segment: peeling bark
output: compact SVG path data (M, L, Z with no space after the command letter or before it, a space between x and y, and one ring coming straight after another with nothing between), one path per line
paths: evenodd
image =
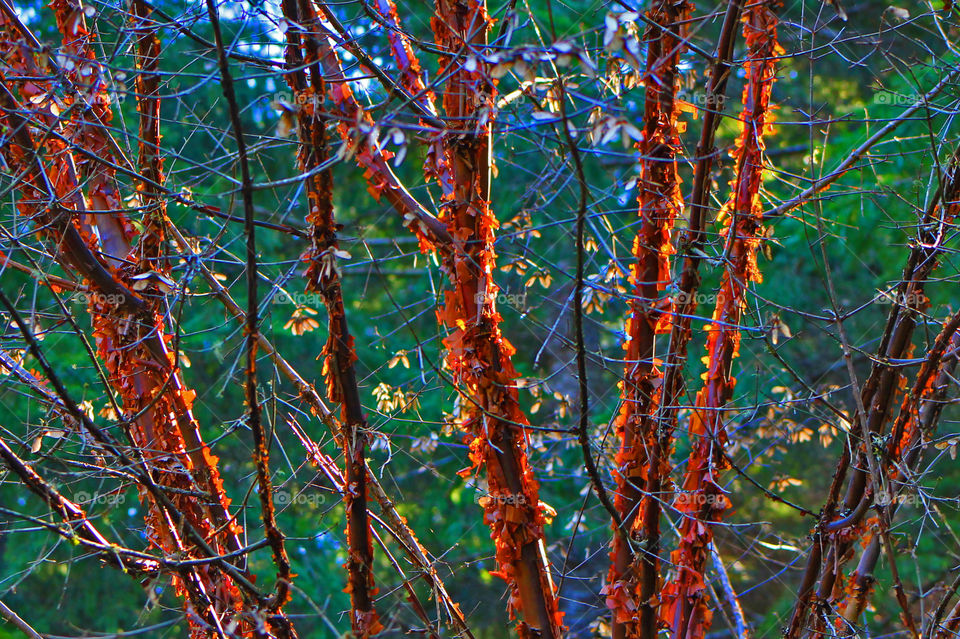
M891 362L909 357L913 347L912 340L918 317L927 304L925 288L944 251L947 232L960 212L960 148L952 156L949 172L920 220L917 240L913 244L899 284L893 294L896 301L890 311L871 372L861 391L861 399L867 415L854 415L853 424L864 420L870 434L879 434L889 419L904 378L900 368ZM796 639L806 632L812 608L841 602L848 596L844 585L843 568L852 556L851 549L869 530L863 521L874 501L876 489L869 480L867 455L875 454L851 433L851 439L839 461L809 552L804 576L786 634L787 639ZM818 615L816 632L828 631L822 624L823 615ZM845 479L848 487L842 501L840 496Z
M338 438L344 457L345 475L343 497L347 518L348 560L346 566L350 578L346 590L351 600L351 627L355 637L364 638L377 634L383 627L372 602L377 592L373 576L374 559L370 523L367 511L368 498L366 452L368 426L361 402L354 363L356 359L354 340L347 325L338 262L339 245L333 206L333 171L323 166L329 157L325 121L317 102L327 94L321 67L321 55L310 33L302 43L300 34L291 29L287 34L286 59L288 66L287 80L303 107L298 112L299 153L298 164L304 174L310 175L307 182L308 210L306 218L310 231L310 246L300 259L307 263L307 290L320 293L328 314L328 338L322 352L328 400L341 406L341 428ZM318 20L309 3L284 0L282 7L286 17L311 29L316 27ZM304 70L305 65L310 70L309 81Z
M105 128L112 118L102 68L90 48L94 36L87 30L80 4L59 0L53 5L64 40L63 49L69 68L64 70L73 90L61 102L38 81L1 77L0 116L14 134L2 151L7 163L23 172L18 210L37 224L42 237L56 246L55 257L64 269L87 280L96 347L113 387L122 400L123 420L131 425L129 436L149 466L158 486L174 488L170 501L187 523L219 554L239 552L241 530L229 512L229 505L217 467L217 460L203 440L191 408L195 393L185 386L163 322L162 292L155 279L131 261L132 228L124 213L117 180L110 166L114 145ZM249 613L258 605L246 600L230 577L213 565L203 565L174 580L177 592L187 599L192 635L202 638L229 623L237 623L237 632L250 637L258 624ZM148 520L152 542L167 552L203 557L166 508L145 491L141 497L149 503ZM0 19L5 48L4 63L28 77L49 77L53 74L36 61L22 28L5 11ZM29 127L45 132L45 153L41 161ZM86 152L82 161L75 160L68 145L75 144ZM29 108L25 109L8 89L15 85ZM56 117L69 107L73 116L66 120ZM203 500L194 496L197 491L208 496Z
M441 216L457 248L443 263L454 288L445 292L445 303L437 314L450 332L443 342L448 351L446 363L466 399L460 417L473 466L461 472L465 477L484 469L490 494L481 500L496 550L497 573L510 587L509 611L522 614L517 630L521 637L560 637L563 628L544 548L544 514L539 501L539 487L526 455L525 416L520 409L515 381L517 374L510 359L515 351L498 328L501 318L495 307L497 288L492 276L495 269L494 233L499 224L490 209L491 153L491 122L495 111L494 100L495 88L486 63L479 59L491 23L483 1L439 0L432 24L438 45L446 52L440 59L440 75L448 75L443 96L444 113L452 126L444 133L443 144L453 180L453 191L444 199ZM475 69L471 71L463 58L476 60Z
M670 475L669 461L652 453L658 442L655 416L664 375L655 358L655 337L670 330L671 299L661 297L670 280L670 257L674 252L670 232L683 207L677 157L682 154L678 123L679 109L675 99L679 84L677 65L684 48L682 23L693 9L690 3L671 0L656 0L647 15L653 24L647 28L647 73L642 140L636 145L640 159L639 192L640 229L634 240L630 280L632 292L624 346L626 363L621 389L622 404L614 425L620 443L614 475L617 482L616 507L627 533L644 547L636 558L620 534L614 535L608 584L603 591L613 612L612 634L615 639L656 636L657 589L659 581L659 502L664 478Z
M723 416L724 408L731 398L736 382L732 374L732 361L738 354L741 336L739 327L750 282L762 280L755 260L763 232L760 196L766 135L771 132L773 118L769 108L770 92L775 79L775 60L783 51L777 43L777 0L769 0L747 6L744 18L744 36L748 50L745 63L746 79L743 95L742 129L734 155L737 159L737 170L730 201L724 208L725 266L711 324L704 328L708 332L705 381L697 396L689 427L692 449L675 506L683 518L679 526L680 541L671 556L675 574L664 589L661 617L675 639L702 639L711 625L712 613L706 604L705 572L713 536L713 525L721 521L730 504L720 483L720 475L729 465L724 450L727 436Z

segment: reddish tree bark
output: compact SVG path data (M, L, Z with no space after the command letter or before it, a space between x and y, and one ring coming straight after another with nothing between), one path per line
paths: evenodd
M945 249L946 229L950 228L960 211L960 148L951 158L950 169L920 220L917 240L913 244L899 283L892 295L894 300L870 375L861 390L861 401L867 415L855 414L852 424L864 423L871 436L879 434L890 417L904 378L900 368L892 363L909 357L913 347L912 339L919 314L928 303L925 292L930 277ZM870 529L863 523L877 491L870 480L868 456L874 453L855 432L851 432L850 441L839 461L810 549L804 574L786 635L790 639L795 639L807 632L807 620L814 604L838 603L846 597L843 568L851 556L850 549ZM816 631L823 632L822 616L817 616ZM840 496L845 480L848 486L841 505Z
M762 208L759 196L763 172L764 136L772 130L772 115L769 109L770 92L775 78L775 58L783 52L777 42L777 0L749 4L744 15L744 36L748 50L745 63L746 79L743 95L742 129L735 152L737 173L732 185L732 196L725 209L725 267L711 324L706 327L708 334L705 382L697 397L689 428L692 450L675 506L683 517L679 527L680 540L671 557L677 575L664 587L661 616L675 639L701 639L710 626L712 615L706 604L704 575L713 536L712 526L721 520L729 502L720 483L720 475L729 465L723 448L727 442L722 410L731 398L736 381L732 375L732 361L739 354L740 325L748 283L761 280L755 257L762 235Z
M328 314L328 338L323 350L323 371L329 400L341 406L341 428L338 439L344 454L345 477L343 499L347 515L348 569L349 581L346 589L351 599L351 628L355 636L366 638L383 629L372 601L377 592L373 577L373 547L367 508L368 492L367 485L368 471L365 458L367 427L356 378L354 341L346 322L338 262L339 247L334 217L332 171L321 167L328 158L325 118L320 107L327 92L321 66L321 55L332 65L333 51L319 52L316 38L321 38L317 17L308 1L284 0L282 7L286 18L308 30L302 39L299 29L288 29L286 59L289 71L285 76L297 99L299 147L298 162L300 168L307 176L308 211L306 218L310 231L310 246L301 258L307 263L307 290L320 293ZM304 67L310 71L308 80Z
M445 304L437 314L451 333L443 341L448 350L446 362L464 396L462 422L473 468L461 472L466 476L484 469L490 494L481 500L496 549L497 573L510 587L509 611L522 613L517 629L521 637L560 637L562 625L544 548L544 513L540 506L538 485L527 459L524 426L528 423L519 406L515 380L518 376L510 359L515 350L502 335L495 301L498 288L491 277L495 269L494 233L499 223L490 209L491 157L491 124L495 110L495 87L486 64L481 58L491 21L482 0L439 0L432 24L438 46L442 49L439 74L447 77L442 101L448 124L442 143L452 172L453 190L443 201L441 217L457 247L443 265L455 288L445 293Z
M144 208L142 233L138 240L136 250L141 268L166 271L168 266L164 258L163 245L165 239L166 203L161 187L164 183L163 162L161 155L160 112L161 106L159 64L161 44L157 34L157 25L153 22L152 7L143 0L133 0L131 7L136 21L134 32L137 37L137 65L139 71L136 78L137 106L139 117L138 167L143 178L138 185L141 203Z
M670 280L671 228L684 207L676 156L681 155L676 98L679 81L677 66L684 48L682 23L690 13L692 4L657 0L646 14L651 22L644 37L647 43L647 71L642 139L636 146L640 157L639 194L640 229L634 240L630 280L633 295L626 327L626 364L621 389L622 404L614 426L620 442L614 475L617 482L615 505L627 532L645 546L636 558L620 533L613 536L612 562L605 591L608 606L613 610L612 634L615 639L656 635L656 592L659 579L659 506L662 478L670 474L669 461L664 458L652 469L653 449L659 444L655 418L663 376L654 357L655 335L669 331L670 299L660 297Z
M408 37L401 24L394 0L376 0L372 3L374 11L374 17L380 21L386 31L391 47L392 57L400 72L400 83L409 95L407 98L418 104L425 113L437 118L436 96L433 90L425 84L422 69L418 58ZM428 183L435 179L445 196L450 196L453 188L453 178L450 172L450 165L443 149L443 136L441 131L427 129L429 140L427 154L423 166L425 176ZM419 124L426 128L431 125L422 117Z
M711 187L711 170L718 152L714 145L716 131L722 118L726 96L726 87L732 64L733 49L743 4L738 0L731 0L727 6L713 62L708 71L700 138L696 148L696 158L688 226L679 242L682 264L679 276L679 289L673 301L670 335L657 401L649 406L655 415L655 423L650 426L656 434L654 445L644 450L649 457L646 469L645 489L648 496L664 495L673 485L670 475L672 470L671 456L680 398L685 388L683 373L686 367L687 348L692 335L691 325L698 307L697 301L700 282L699 268L704 256L702 247L706 239L705 227L709 211L707 204ZM659 528L662 506L661 498L644 499L642 540L647 561L658 560L661 550L661 534ZM651 594L642 598L641 605L650 605L658 614L661 603L662 580L659 566L650 571L642 565L642 594ZM640 628L643 639L655 639L659 623L645 619Z
M229 505L217 467L217 460L203 441L191 409L195 393L184 385L175 353L170 350L163 323L162 293L167 284L160 274L142 271L132 259L132 227L123 212L119 188L112 167L114 146L105 128L112 118L102 69L90 47L93 37L86 27L81 6L61 0L52 4L64 39L62 49L70 91L60 103L41 79L54 75L34 58L24 26L4 11L1 18L7 64L31 79L1 77L3 117L14 138L2 151L8 164L24 172L18 209L37 223L42 236L59 248L54 255L64 269L85 279L97 351L122 402L122 419L132 427L127 431L160 488L174 488L168 499L177 512L172 513L145 491L141 497L150 504L148 518L153 543L167 552L202 558L210 552L224 554L239 551L241 530L229 512ZM211 563L174 578L175 589L187 599L192 635L202 637L232 624L245 637L253 634L258 623L250 614L259 604L245 599L232 578ZM44 136L46 151L41 161L27 124L50 133ZM28 110L7 90L9 86L18 86ZM70 119L57 117L74 104ZM286 626L282 613L269 620ZM203 538L206 548L197 548L195 534ZM77 162L70 143L83 152ZM196 491L210 496L199 500ZM87 184L86 198L81 184Z
M374 123L354 99L335 52L320 38L318 48L340 136L365 171L369 190L377 200L384 196L404 218L405 223L421 240L421 250L437 250L457 290L448 292L441 318L455 332L444 341L451 353L448 359L456 384L464 389L468 414L466 418L474 466L492 463L487 473L491 497L485 501L486 518L493 531L497 551L498 572L511 586L510 610L523 612L520 633L539 633L546 637L560 636L560 618L546 561L543 534L544 517L539 501L537 486L525 456L525 436L521 431L526 419L519 407L514 379L517 375L510 361L513 349L496 328L500 318L493 303L497 291L489 275L493 268L493 230L498 223L489 211L489 121L494 90L485 63L479 63L480 72L453 71L444 96L445 113L452 124L443 133L443 155L450 168L442 222L428 213L405 189L387 164L393 154L380 146L371 135ZM474 2L453 22L435 19L434 26L447 51L455 40L482 47L489 19L481 5ZM479 122L480 133L457 137L470 119ZM441 179L446 171L441 164L429 173ZM446 5L438 12L448 18L457 11ZM440 64L464 64L451 58ZM477 363L476 371L462 375Z
M886 493L875 496L880 516L870 532L871 537L861 554L856 570L851 574L845 600L837 608L844 618L838 630L842 636L853 635L858 620L866 608L875 582L873 572L884 545L890 549L888 532L899 505L899 499L920 459L924 440L928 440L943 408L944 392L950 382L958 361L957 352L960 347L960 312L946 322L927 354L910 392L906 394L891 432L889 443L881 464L882 471L889 482ZM898 576L894 574L894 590L904 616L908 615L909 605ZM911 617L903 620L914 636L919 635Z

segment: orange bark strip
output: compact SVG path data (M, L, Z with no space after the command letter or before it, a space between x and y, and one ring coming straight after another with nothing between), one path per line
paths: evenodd
M748 50L745 65L747 82L743 94L742 130L734 154L738 162L731 199L725 207L726 264L711 323L708 327L707 368L704 385L698 394L689 427L692 447L681 489L675 504L682 516L679 546L670 556L677 574L664 588L661 617L675 639L702 639L710 626L712 615L706 604L704 576L715 524L721 521L729 502L720 484L720 475L728 466L724 450L726 435L722 410L732 396L736 381L731 375L733 359L738 355L741 319L747 286L753 281L761 281L755 257L762 237L762 209L759 195L763 169L764 136L772 131L772 116L769 109L770 92L775 78L775 60L783 51L777 43L777 0L767 0L746 7L744 18L744 35Z
M139 121L138 167L144 179L138 187L145 210L143 217L143 230L138 240L136 250L141 268L167 271L167 264L163 257L163 244L165 236L166 201L158 187L164 183L163 160L160 154L160 107L160 76L158 72L161 44L157 34L157 26L152 19L152 7L143 0L133 0L132 7L136 22L134 29L137 39L137 63L139 71L136 80Z
M298 114L298 131L300 139L298 162L300 168L307 176L308 211L306 218L310 231L310 246L301 258L307 263L307 289L321 294L329 319L328 339L322 351L324 358L323 371L329 400L341 405L341 427L338 437L344 456L345 475L343 499L347 515L347 537L349 556L346 566L349 579L345 590L351 598L351 626L354 637L368 638L384 629L372 602L377 592L373 576L373 546L368 512L368 471L366 463L367 422L362 407L354 363L356 358L353 338L347 325L337 258L339 248L332 199L333 178L331 170L323 167L329 156L325 125L316 101L322 100L327 92L321 66L321 55L329 66L340 66L332 60L333 51L320 52L313 38L302 38L292 29L287 32L286 60L291 71L286 74L287 81L302 107ZM313 30L319 23L311 5L307 1L284 0L282 8L286 18ZM310 69L309 83L303 67Z
M111 158L113 147L104 126L112 118L102 70L89 48L93 35L87 30L80 5L59 1L53 4L64 39L66 73L76 93L63 105L39 82L3 79L5 87L17 85L29 109L23 108L5 88L2 98L6 119L17 133L3 151L8 164L25 172L18 209L40 225L44 237L60 246L57 256L64 269L87 279L94 295L89 302L97 351L122 402L123 418L134 426L129 434L152 470L158 486L177 488L169 500L218 555L240 550L240 528L232 518L217 467L217 460L203 441L191 409L195 393L184 386L175 356L169 349L159 302L162 295L158 282L127 261L130 252L131 226L124 215L115 173L105 164L89 160L76 164L68 146L68 140L96 157ZM178 593L186 598L193 637L207 637L211 623L220 627L234 619L242 636L252 636L256 621L241 614L250 608L231 578L213 565L203 565L173 580ZM150 504L148 519L152 542L167 552L204 557L160 504L144 493ZM22 31L6 16L0 20L8 65L28 76L41 77L54 75L35 59ZM47 134L45 161L38 159L26 122ZM71 119L64 121L56 116L80 98L88 108L73 108ZM205 501L194 497L197 490L210 496ZM83 178L88 186L86 199L80 184ZM51 196L58 205L52 209L46 207Z
M156 484L186 491L172 493L171 500L191 525L214 544L216 535L209 525L212 503L201 503L189 495L200 487L190 479L200 475L187 452L176 421L171 424L170 414L192 420L179 379L171 375L172 360L150 320L160 322L159 316L150 316L148 310L137 316L121 310L123 304L144 307L143 300L134 296L126 286L119 284L110 290L98 286L89 307L95 323L94 334L98 352L106 366L110 381L123 399L124 418L135 426L130 434L155 473ZM47 239L63 247L58 257L64 269L84 276L90 261L97 261L79 231L76 216L64 221L39 208L39 204L48 201L47 193L61 202L79 187L74 183L58 180L59 189L48 189L50 173L63 177L54 167L30 166L35 147L25 129L21 128L13 143L4 146L4 158L11 167L27 168L26 178L18 187L21 194L18 210L38 223ZM177 592L186 598L194 637L206 637L207 622L200 620L231 615L241 600L235 586L221 573L209 566L195 570L185 579L176 576L174 582ZM151 502L148 518L153 543L169 552L186 553L188 549L175 524L160 506L145 496ZM0 119L14 130L23 125L9 116L23 108L9 102L10 95L4 91L2 103L7 116ZM221 536L233 535L235 531L228 529ZM120 346L128 341L137 344L131 347ZM173 429L163 432L164 425ZM219 588L214 584L223 579Z
M692 321L697 312L697 295L701 281L699 270L704 254L702 248L705 242L712 168L717 151L715 144L716 131L724 115L727 81L731 74L733 54L743 4L742 0L731 0L727 5L713 61L708 70L705 91L706 102L696 154L687 228L678 243L682 257L678 277L678 291L673 300L670 334L657 401L651 408L655 415L655 424L651 426L657 433L654 446L644 452L649 456L646 484L647 496L666 495L672 488L670 459L678 420L677 408L685 389L683 375L686 365L688 345L692 337ZM641 594L648 595L640 603L655 608L658 615L663 586L659 566L651 570L644 566L659 558L662 543L659 526L662 507L660 499L650 498L644 500L642 515L644 521L642 533L645 546L645 563L641 563ZM651 614L641 611L640 636L644 639L656 639L659 623L649 618Z
M655 635L657 621L655 599L659 570L659 496L662 477L669 473L669 463L663 458L656 469L651 466L658 440L655 418L663 376L654 359L655 335L669 330L670 301L660 296L670 280L671 228L684 207L676 157L682 152L677 121L679 110L675 100L679 84L677 66L684 47L680 23L691 13L691 3L658 0L646 14L653 24L647 28L647 72L642 140L637 144L640 162L638 205L642 225L634 241L630 280L633 295L626 327L626 365L621 388L622 404L614 426L620 443L614 474L617 484L615 504L627 531L649 542L641 556L635 559L620 534L614 535L608 583L604 590L611 613L614 639Z
M489 167L485 159L475 173L468 166L472 161L472 136L451 145L452 138L445 138L445 154L461 191L447 199L465 197L470 204L461 208L461 218L481 202L469 193L482 187L482 215L462 223L452 222L448 212L442 222L425 211L406 190L387 164L392 154L376 143L373 121L356 102L336 54L323 37L316 40L333 112L338 117L338 130L347 150L366 169L368 188L376 199L384 197L404 216L405 223L420 238L422 250L439 250L451 278L473 283L449 293L441 319L456 331L444 341L452 353L447 360L460 369L458 362L465 347L475 344L483 372L473 380L455 379L478 409L475 411L491 417L489 420L475 419L470 432L486 433L484 437L470 436L471 459L477 467L493 460L487 474L492 497L485 507L497 550L498 574L511 584L510 613L520 610L525 620L519 624L519 632L528 634L536 629L545 637L560 636L561 618L553 592L543 543L544 520L538 497L538 487L525 457L525 437L517 426L528 422L520 410L514 380L517 376L510 360L512 349L496 327L500 318L492 301L497 294L492 280L480 287L480 272L491 273L494 219L488 210ZM449 81L444 101L448 116L462 111L454 104L450 87L461 80ZM479 33L484 38L488 18L484 12ZM481 127L489 134L489 110ZM476 270L477 259L488 265ZM476 116L474 105L464 112ZM464 151L471 153L471 160L465 160ZM457 176L457 162L464 172ZM492 100L492 84L486 97ZM477 155L486 159L486 150Z
M868 432L878 435L887 421L904 378L900 367L890 363L908 357L913 348L912 338L920 314L928 303L925 293L926 286L944 251L948 230L960 212L960 149L954 152L948 172L940 189L919 220L917 235L893 298L905 301L892 306L870 375L862 389L861 400L868 413L853 420L865 419ZM849 558L849 550L867 531L864 521L876 491L869 484L867 450L859 439L853 439L838 463L834 481L809 553L804 580L786 635L790 639L796 639L804 632L814 601L838 603L847 596L843 583L843 569ZM841 508L851 514L841 517L838 513L839 491L854 461Z
M377 13L380 20L385 27L391 46L392 57L400 72L401 85L410 93L410 97L420 103L431 113L436 114L435 97L433 91L428 89L423 81L422 70L418 59L408 38L401 27L396 4L394 0L373 0L371 8Z
M60 53L66 77L72 86L72 95L68 95L68 105L73 107L70 111L70 126L67 131L68 140L106 162L83 158L76 160L78 172L87 185L88 224L97 227L104 252L111 257L111 263L117 267L128 254L133 234L133 227L121 212L122 206L119 187L114 172L107 163L115 164L112 142L105 127L113 118L104 70L93 50L94 34L87 29L83 6L76 0L53 0L50 5L53 9L62 39Z
M938 371L956 364L954 356L948 364L943 361L946 349L954 341L958 318L954 317L946 324L927 355L910 393L905 394L891 432L880 470L888 482L888 493L884 494L859 469L854 471L849 483L846 503L865 504L872 500L886 508L886 521L879 522L885 532L896 509L897 488L893 486L902 479L901 468L910 468L918 461L925 425L939 414L940 404L932 399L942 390L943 382ZM938 265L944 239L944 230L952 224L960 211L960 148L951 159L938 200L926 211L918 240L914 245L897 297L912 302L901 310L895 307L894 312L899 319L894 320L884 347L890 360L908 356L913 347L911 340L917 316L928 304L925 294L925 285L931 273ZM839 527L833 539L832 557L840 557L826 565L820 594L835 598L847 621L854 623L871 595L872 570L879 556L879 538L875 535L865 549L855 572L851 575L846 588L839 588L844 580L841 572L849 557L848 551L860 537L869 534L860 517L852 517L848 526ZM871 404L867 424L871 433L882 430L895 395L906 381L898 367L877 368L875 388L882 400ZM859 453L862 458L865 453L861 446ZM846 623L840 630L852 627ZM858 507L853 511L859 513L862 509Z
M853 634L873 592L874 577L873 572L880 555L881 540L885 539L899 506L900 495L908 486L910 472L915 470L922 451L922 441L932 436L932 428L936 423L944 405L943 398L958 361L957 353L960 348L960 312L948 320L930 348L918 373L911 392L905 395L891 435L883 463L882 469L889 482L886 494L876 495L876 500L882 511L879 534L875 533L863 552L856 569L851 576L846 598L838 608L845 621L838 624L838 632L845 637ZM896 595L902 608L909 609L902 586L898 578L894 586ZM911 619L904 619L914 636L918 633Z
M330 46L329 39L337 40L337 36L318 21L315 26L317 32L311 40L315 43L326 83L326 93L332 102L331 114L338 119L337 130L344 144L340 152L352 157L364 170L369 192L377 200L386 199L396 211L402 215L406 226L418 236L422 252L436 248L443 250L451 245L451 239L444 225L426 210L408 191L393 172L388 162L394 154L382 146L378 139L379 132L372 119L358 103L345 76L336 49ZM308 102L305 108L310 109L315 108ZM312 87L305 90L314 96ZM327 12L329 7L321 6Z
M430 114L436 114L436 97L432 89L426 86L420 64L408 37L402 29L394 0L375 0L375 9L386 30L391 46L392 57L400 72L400 82L411 98L420 104ZM435 132L430 135L430 141L423 168L427 181L436 180L445 195L449 196L453 187L453 178L450 172L450 165L443 151L442 137L440 133ZM421 117L421 125L426 124Z
M473 467L461 472L466 476L484 469L490 494L481 501L496 549L497 575L504 579L510 588L509 612L523 616L517 626L519 637L560 637L563 619L557 605L544 548L544 513L540 505L538 484L526 456L525 416L520 409L515 381L517 374L510 359L515 349L502 337L495 302L497 288L491 275L495 270L494 233L499 224L490 209L491 156L490 145L495 89L486 64L480 58L491 22L484 1L438 0L436 15L431 19L436 41L446 54L440 56L440 76L448 76L442 102L452 130L444 132L443 145L453 178L453 191L443 201L441 217L457 247L442 263L455 288L445 293L445 305L437 313L450 332L443 342L448 350L446 361L455 382L466 398L461 420ZM477 59L473 71L464 59Z
M538 489L523 452L525 438L512 424L527 423L519 408L514 380L517 376L510 361L512 349L495 328L499 318L490 298L481 305L486 309L480 327L475 327L470 336L455 334L447 338L446 346L458 354L463 348L454 342L480 338L482 351L478 358L484 362L483 389L475 388L467 393L485 413L500 416L489 425L490 439L471 438L471 459L478 465L485 455L497 459L494 473L488 473L491 493L498 496L487 509L488 522L494 530L500 574L512 585L510 611L521 610L526 621L520 624L521 634L535 628L546 636L560 636L560 619L546 562L542 531L544 520L539 504ZM369 191L378 199L383 196L404 216L405 224L421 239L421 250L440 250L451 275L465 268L468 273L479 256L478 249L488 244L492 258L492 226L497 222L488 212L476 222L488 230L460 228L446 218L441 222L425 211L398 181L387 163L393 154L381 147L373 135L375 125L354 98L334 50L321 38L316 40L334 114L338 116L338 130L349 152L366 171ZM479 278L473 274L473 294L462 288L459 292L471 309L462 316L475 323ZM487 185L489 172L479 181L467 176L457 176L453 167L453 179L464 188L476 188L479 183ZM482 243L456 237L455 232L466 235L475 233L486 240ZM445 139L444 155L452 166L457 162ZM496 294L491 281L485 295ZM450 116L450 107L445 95L445 105ZM445 312L449 314L449 298Z

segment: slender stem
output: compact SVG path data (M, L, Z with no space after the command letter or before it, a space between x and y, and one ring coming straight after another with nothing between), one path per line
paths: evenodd
M258 272L257 261L256 232L253 197L253 187L242 121L220 27L216 0L207 0L206 5L217 49L222 90L228 105L231 123L237 147L238 160L241 172L246 252L247 305L245 331L246 343L246 398L248 410L248 425L252 432L262 518L267 539L270 543L277 572L276 592L267 609L275 613L288 599L292 572L281 533L276 522L269 464L269 450L262 422L257 387L256 359L259 334ZM283 624L282 631L288 636L296 636L291 625Z

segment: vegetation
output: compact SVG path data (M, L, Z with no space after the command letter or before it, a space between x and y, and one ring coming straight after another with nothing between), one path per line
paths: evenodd
M855 636L952 637L960 628L955 369L960 352L955 219L960 208L958 13L953 4L727 2L540 0L383 0L0 2L0 604L0 637L473 637L671 639Z

